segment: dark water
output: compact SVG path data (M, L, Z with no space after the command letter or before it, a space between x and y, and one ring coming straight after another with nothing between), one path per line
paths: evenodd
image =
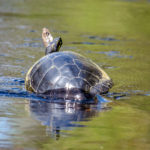
M114 150L118 149L129 150L146 150L150 149L150 60L150 0L97 0L93 1L87 0L80 1L54 0L47 0L43 1L37 0L0 0L0 149L29 150L50 150L48 149L57 150L77 149L86 150ZM26 92L24 86L24 82L25 74L33 63L44 55L44 48L41 38L41 31L43 27L48 27L54 36L61 36L63 40L63 45L62 50L69 50L77 52L91 59L104 69L111 77L115 84L105 98L111 101L110 103L104 103L96 105L88 105L83 108L79 107L72 103L48 103L44 100Z

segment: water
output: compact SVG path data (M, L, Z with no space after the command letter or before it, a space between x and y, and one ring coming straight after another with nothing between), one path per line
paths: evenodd
M150 149L150 121L149 117L150 111L150 69L150 50L150 32L149 28L150 24L150 4L148 0L109 0L95 1L85 0L81 1L53 0L47 0L43 1L37 0L1 0L0 3L0 96L0 149L12 149L16 150L21 149L35 150L56 149L60 150L67 149L97 150L102 149L106 150L111 149L146 150ZM24 82L25 74L33 63L44 55L44 48L41 38L41 31L43 27L48 27L54 36L61 36L63 40L63 45L62 50L70 50L81 54L91 59L104 69L111 77L115 84L105 98L112 102L95 105L81 107L76 106L72 103L49 103L37 97L36 95L27 93L24 87Z

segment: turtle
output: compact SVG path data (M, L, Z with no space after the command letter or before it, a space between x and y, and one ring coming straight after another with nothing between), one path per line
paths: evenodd
M58 99L67 100L83 101L93 100L99 95L107 93L113 85L113 81L112 80L103 69L102 69L95 63L92 60L88 59L80 54L72 51L59 51L62 45L62 41L61 37L53 38L50 32L47 28L43 28L42 35L43 42L46 48L45 52L45 56L39 59L29 70L26 75L25 82L25 87L27 91L33 92L41 96L51 99L58 100Z

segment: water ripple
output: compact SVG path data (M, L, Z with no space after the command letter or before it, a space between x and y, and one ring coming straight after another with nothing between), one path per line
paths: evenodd
M20 44L16 47L22 48L27 47L32 47L36 48L39 47L43 47L43 44L42 44L38 42L29 42L31 43L26 43Z
M121 55L119 51L112 50L110 51L99 51L95 52L97 51L88 50L85 52L90 53L103 54L111 58L115 57L122 58L128 58L132 59L133 57L134 56L122 55Z
M92 36L88 36L89 39L99 40L106 41L121 41L112 37L106 37Z
M135 90L130 90L126 92L116 93L117 92L109 93L105 94L106 97L115 99L116 100L127 99L131 97L132 96L150 96L150 91Z
M90 42L73 42L70 44L81 44L90 45L94 45L96 43Z

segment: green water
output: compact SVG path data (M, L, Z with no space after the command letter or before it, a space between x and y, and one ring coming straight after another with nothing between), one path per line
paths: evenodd
M0 96L0 149L29 150L117 150L150 150L150 57L150 0L86 0L43 0L1 0L0 4L0 90L18 91L17 87L25 92L23 80L27 71L33 63L44 55L44 49L41 38L41 31L43 27L48 27L54 37L61 36L63 40L63 45L62 50L71 50L81 54L91 59L104 69L114 81L114 87L110 90L110 95L106 98L113 101L107 105L112 109L100 112L96 115L91 115L90 120L79 122L86 127L76 127L71 130L63 129L60 135L59 140L51 135L51 132L47 132L48 128L32 116L29 107L29 100L26 98L20 98L8 96ZM114 93L112 97L111 93Z

